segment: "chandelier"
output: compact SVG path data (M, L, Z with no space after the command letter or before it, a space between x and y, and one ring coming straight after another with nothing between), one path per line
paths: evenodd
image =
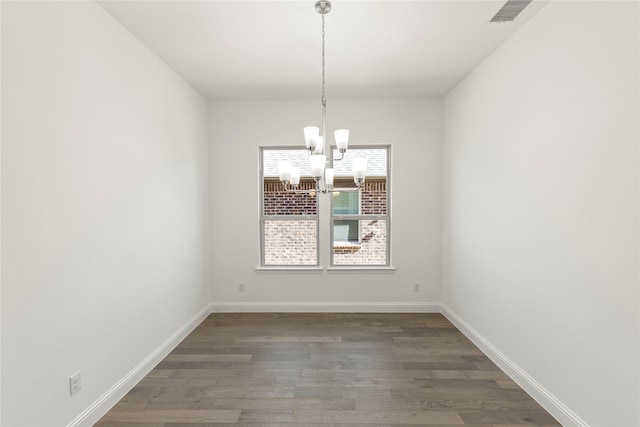
M352 174L357 187L334 189L334 175L333 162L343 160L348 147L349 129L339 129L334 131L335 145L341 157L334 158L331 146L327 146L326 131L326 107L325 84L325 15L331 11L331 2L324 0L320 0L315 3L315 9L322 17L322 135L319 128L315 126L308 126L303 129L306 146L310 154L310 165L311 173L315 181L315 190L297 190L300 180L300 167L295 167L288 161L282 161L278 163L279 178L286 191L300 193L359 191L365 180L367 162L366 158L353 158L352 163Z

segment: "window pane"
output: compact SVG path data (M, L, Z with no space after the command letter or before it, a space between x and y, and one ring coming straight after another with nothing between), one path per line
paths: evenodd
M334 234L333 261L334 265L387 265L387 220L359 220L359 242L350 242L338 241L334 228ZM334 227L339 225L339 220L334 221Z
M276 215L315 215L317 211L317 198L315 193L309 194L298 194L284 191L282 184L278 179L274 180L265 178L264 182L263 197L263 213L265 216ZM297 189L304 190L315 188L315 181L302 181Z
M273 177L278 178L278 163L283 160L288 161L294 166L301 168L301 177L312 177L310 168L309 151L303 148L297 149L273 149L263 148L263 171L264 177Z
M342 242L352 242L359 243L359 220L334 220L334 246L338 241L338 244Z
M317 241L316 224L316 220L264 220L264 265L317 265L317 252L316 247Z
M263 149L263 215L267 216L276 215L317 215L317 199L315 194L297 194L285 191L283 186L279 179L278 164L282 161L288 161L293 166L301 168L301 178L298 190L314 190L315 182L311 175L309 164L309 152L305 149Z
M362 148L350 147L345 154L343 160L334 161L334 177L347 177L350 179L353 187L352 163L354 158L362 157L367 159L367 168L366 177L367 181L371 177L386 177L387 171L387 148ZM339 158L340 154L337 148L334 152L334 158Z
M359 192L337 192L333 194L333 211L334 215L355 215L359 214Z
M344 212L346 203L353 203L352 200L346 200L342 197L353 197L343 195L355 193L341 193L338 198L334 197L334 215L360 214L365 215L387 215L387 158L388 150L385 148L354 148L347 151L343 160L334 162L335 187L339 188L350 187L355 187L352 176L351 167L354 158L362 157L367 159L367 169L365 181L360 192L359 209L357 212ZM339 151L334 151L334 156L339 156ZM353 209L353 205L349 205L349 208Z

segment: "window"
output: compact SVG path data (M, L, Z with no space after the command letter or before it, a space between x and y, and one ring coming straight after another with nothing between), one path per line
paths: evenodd
M343 160L334 160L334 191L327 194L315 193L315 182L311 175L308 150L302 148L260 147L261 189L260 229L261 235L260 265L264 267L318 267L322 263L337 267L360 266L390 266L389 178L390 174L389 163L390 146L349 147ZM300 190L310 190L309 193L294 193L285 191L279 179L278 164L283 159L301 168ZM352 160L358 157L367 158L367 172L365 181L360 191L356 191L351 169ZM327 221L323 228L331 231L324 236L319 235L320 221ZM334 159L341 155L334 148Z
M278 163L282 160L288 160L302 168L301 173L300 189L306 190L315 188L315 183L308 165L308 151L304 149L290 149L262 148L261 153L262 200L261 217L261 266L318 266L318 206L316 194L298 194L285 192L279 180L278 173Z
M388 181L389 173L389 147L379 148L352 147L348 150L343 161L334 163L335 185L336 189L354 187L350 167L352 158L363 157L367 159L367 172L365 182L359 192L333 192L331 217L332 225L332 243L331 266L388 266L390 249L388 205L389 195ZM340 156L336 151L333 156Z

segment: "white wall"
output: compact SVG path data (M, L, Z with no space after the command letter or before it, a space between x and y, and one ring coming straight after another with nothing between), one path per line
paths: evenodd
M594 426L639 426L639 169L639 60L638 2L551 2L445 97L443 301L450 314L468 325L545 389L581 422ZM552 408L560 418L565 415ZM569 418L560 419L570 426Z
M212 235L213 301L215 310L392 310L437 309L440 296L441 114L441 101L437 99L393 99L327 100L327 130L343 127L351 130L350 144L392 144L392 218L392 262L397 270L392 273L344 273L312 272L256 273L259 262L259 192L258 147L270 145L301 146L304 142L302 128L307 125L320 125L321 113L320 99L307 100L239 100L210 102L210 156L211 199L216 203L212 213ZM328 236L328 228L325 216L321 235ZM421 285L421 292L413 292L413 284L417 280ZM238 292L238 281L245 282L245 292Z
M209 304L207 102L94 2L2 2L2 426L64 425L74 419ZM84 389L70 398L68 376L81 369Z

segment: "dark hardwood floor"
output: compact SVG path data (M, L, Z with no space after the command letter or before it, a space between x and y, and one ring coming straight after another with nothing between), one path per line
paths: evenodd
M557 421L501 371L441 314L291 314L212 314L146 377L97 423L97 427L260 426L368 426L449 425L454 424L515 426L519 425L558 426Z

